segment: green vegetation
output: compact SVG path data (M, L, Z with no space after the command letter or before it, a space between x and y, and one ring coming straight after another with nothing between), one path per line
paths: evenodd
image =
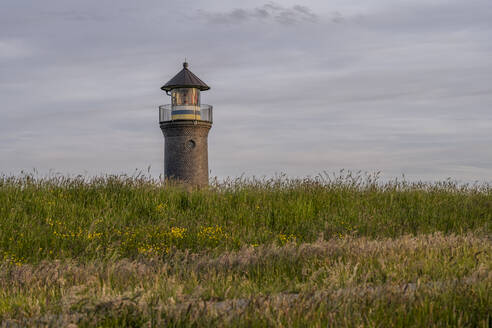
M312 179L294 180L283 177L266 180L235 180L212 184L209 189L191 191L180 186L143 177L65 178L36 179L29 175L18 177L0 177L0 320L7 324L65 326L71 323L81 326L345 326L470 326L489 327L492 323L492 186L486 184L460 185L452 181L428 184L394 181L381 184L374 175L361 176L348 173L337 176L320 176Z

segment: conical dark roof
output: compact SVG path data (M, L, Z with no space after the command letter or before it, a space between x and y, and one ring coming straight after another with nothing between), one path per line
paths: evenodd
M192 87L200 89L202 91L210 89L210 87L201 80L188 69L188 63L184 61L183 65L183 69L177 74L169 81L165 85L160 88L165 91L170 91L171 89L184 87L188 88Z

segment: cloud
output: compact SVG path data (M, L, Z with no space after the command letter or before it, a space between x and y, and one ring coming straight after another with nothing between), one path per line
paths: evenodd
M13 39L9 39L3 40L0 39L0 60L16 59L21 58L27 57L34 54L34 50L25 43L20 40Z
M438 179L450 176L470 181L492 178L492 111L492 66L490 62L492 23L490 0L477 0L472 2L432 0L403 0L397 4L384 0L358 2L313 0L230 2L211 0L204 5L197 1L163 2L159 0L148 0L133 11L134 1L122 0L117 3L94 0L79 1L53 0L48 3L31 0L3 0L0 22L0 173L33 168L73 173L84 172L94 174L128 172L151 165L156 176L163 171L163 138L157 123L157 106L169 101L159 88L180 69L182 58L189 57L191 70L213 88L202 95L203 102L214 105L214 125L209 137L210 170L220 177L241 175L269 175L279 172L300 176L344 168L354 170L381 170L388 176L405 175L417 179Z
M198 10L198 16L206 19L209 23L222 24L237 24L249 21L266 21L274 22L286 25L292 25L304 22L310 22L312 23L318 21L318 16L309 7L301 5L295 5L291 7L284 7L273 2L269 2L261 6L256 7L252 9L235 9L225 12L210 12L202 10Z
M49 18L54 17L64 19L69 21L92 22L100 22L105 21L109 18L101 14L100 13L74 10L62 10L58 11L46 11L42 14Z

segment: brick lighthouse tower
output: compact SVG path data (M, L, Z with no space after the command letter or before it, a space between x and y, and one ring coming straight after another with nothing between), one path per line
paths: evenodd
M208 186L208 145L207 138L213 122L212 106L200 104L200 92L211 88L207 85L188 69L188 63L184 62L182 70L161 88L171 99L171 104L159 106L159 123L165 138L165 149L164 170L166 178L177 180L193 186Z

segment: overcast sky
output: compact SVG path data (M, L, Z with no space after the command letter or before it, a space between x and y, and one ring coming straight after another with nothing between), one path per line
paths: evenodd
M156 177L163 171L163 137L158 125L158 105L168 103L169 99L159 88L178 72L186 56L193 72L210 86L212 90L202 93L202 102L214 105L214 124L209 137L209 164L212 176L268 176L282 172L292 176L313 176L323 171L332 172L343 169L381 172L387 178L404 175L411 180L437 180L451 177L465 182L492 181L492 0L335 0L260 1L66 0L0 0L0 173L17 175L21 170L93 175L151 170Z

